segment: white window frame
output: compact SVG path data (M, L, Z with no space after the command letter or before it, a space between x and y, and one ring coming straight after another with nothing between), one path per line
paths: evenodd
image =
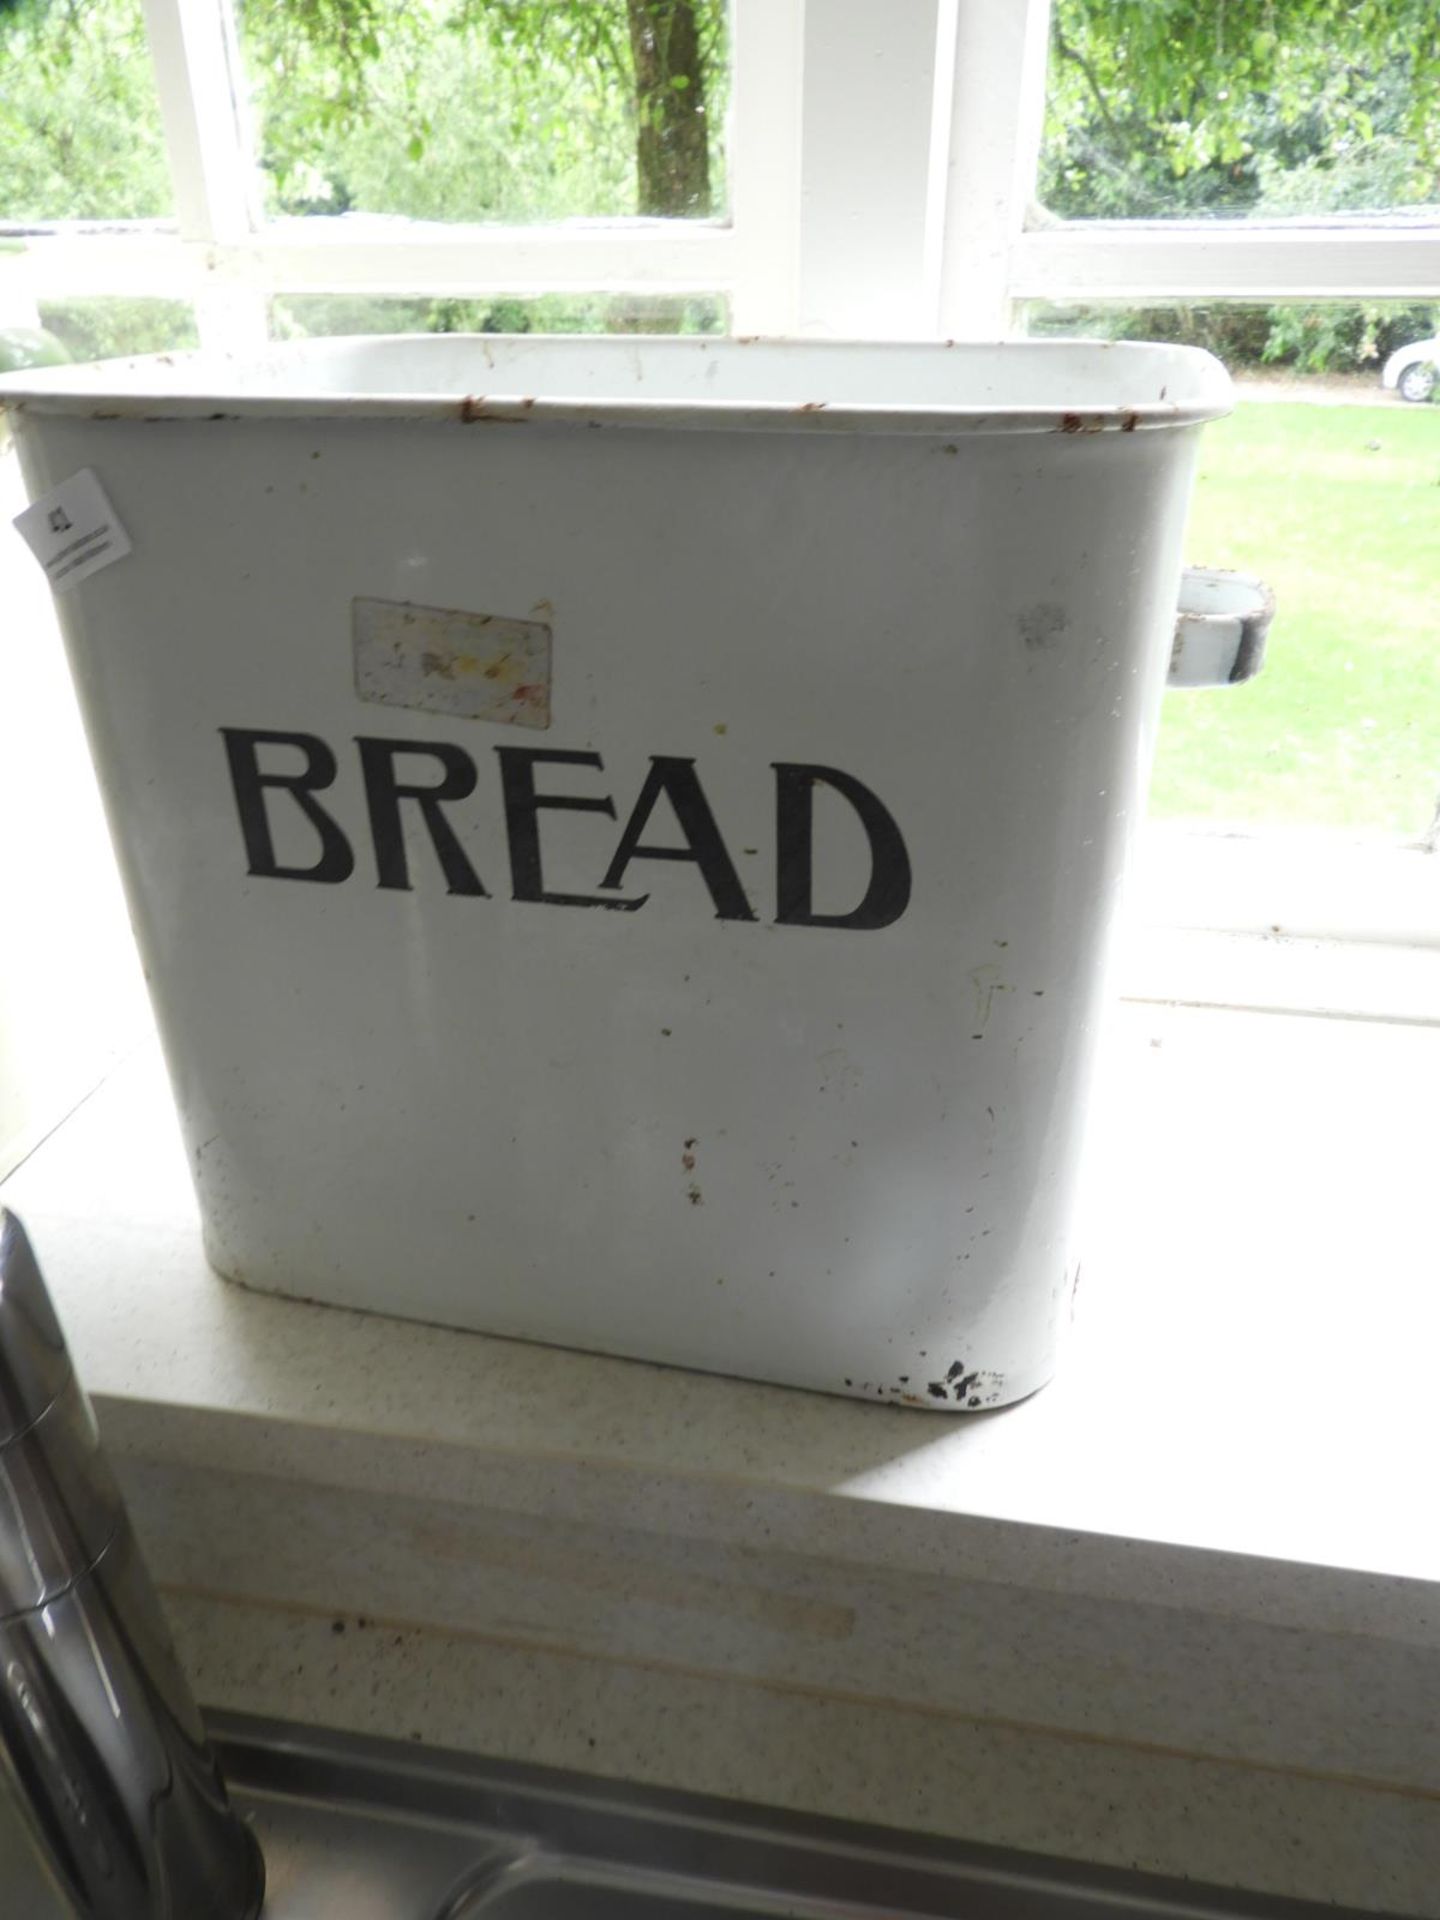
M243 85L228 0L143 0L175 197L175 221L99 230L75 223L37 236L6 272L24 276L33 298L155 294L192 300L206 348L257 345L270 295L314 292L460 296L590 292L719 292L729 299L736 332L979 339L1011 331L1018 302L1215 299L1440 298L1440 228L1403 217L1358 223L1036 222L1033 199L1043 108L1050 0L732 0L731 216L717 221L612 220L520 227L356 222L322 217L266 222L261 216L243 104Z
M204 347L245 351L264 342L269 298L287 292L473 296L608 292L725 295L738 334L992 338L1014 330L1020 302L1440 298L1440 228L1405 216L1357 223L1051 223L1034 206L1052 0L733 0L729 216L721 221L611 220L524 227L261 218L229 0L143 0L177 207L174 223L54 229L0 260L0 290L33 302L89 295L163 295L192 301ZM1296 861L1291 843L1248 859L1238 898L1284 900L1299 924L1417 943L1434 943L1433 865L1422 852L1383 866L1390 892L1376 905L1370 848ZM1177 893L1212 901L1209 925L1235 920L1209 851L1168 835L1168 870L1189 877Z

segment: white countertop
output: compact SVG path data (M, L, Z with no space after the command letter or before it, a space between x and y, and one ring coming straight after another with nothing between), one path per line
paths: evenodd
M1092 1160L1090 1237L1070 1350L1056 1383L1018 1408L960 1417L901 1410L456 1332L248 1293L210 1274L161 1066L151 1045L122 1065L0 1188L35 1241L202 1701L639 1779L1440 1920L1440 1508L1432 1489L1440 1433L1432 1106L1440 1041L1434 1026L1129 1006L1117 1010Z

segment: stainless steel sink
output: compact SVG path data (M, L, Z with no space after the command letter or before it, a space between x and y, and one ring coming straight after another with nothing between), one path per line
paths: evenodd
M780 1920L899 1920L900 1915L1000 1920L1180 1920L1196 1916L1339 1920L1344 1910L1218 1890L694 1797L252 1719L216 1714L209 1725L237 1807L253 1827L266 1856L268 1889L262 1920Z

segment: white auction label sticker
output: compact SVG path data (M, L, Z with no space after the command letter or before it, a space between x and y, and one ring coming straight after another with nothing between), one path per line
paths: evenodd
M13 523L45 570L54 591L62 592L132 552L131 543L95 473L89 469L79 470L15 517Z

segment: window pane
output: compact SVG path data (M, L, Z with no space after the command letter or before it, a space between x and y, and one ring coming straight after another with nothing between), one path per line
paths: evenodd
M22 225L74 219L142 219L169 216L173 203L153 74L146 43L141 0L22 0L0 8L0 224Z
M721 296L593 295L462 298L298 295L275 298L270 304L269 324L272 337L282 339L322 336L409 333L720 333L726 329L726 308Z
M1433 309L1215 307L1121 312L1031 309L1031 332L1182 339L1220 351L1237 379L1238 406L1231 417L1206 428L1186 547L1188 562L1257 573L1275 588L1278 605L1264 668L1255 680L1238 686L1166 695L1151 799L1152 816L1254 827L1307 822L1416 840L1431 824L1440 784L1440 404L1409 403L1381 384L1381 353L1432 336L1418 364L1433 365L1440 314ZM1286 361L1255 364L1266 350Z
M577 216L707 216L724 207L723 124L728 78L726 0L418 0L401 7L365 0L297 6L293 0L235 0L268 212L273 215L371 213L430 220L530 222Z
M96 297L49 303L42 301L38 309L41 323L75 362L193 349L200 345L193 310L187 302L147 298Z
M1062 217L1112 219L1234 217L1315 221L1329 216L1425 207L1440 216L1440 11L1427 0L1190 0L1180 6L1148 0L1055 0L1039 193L1043 206Z

